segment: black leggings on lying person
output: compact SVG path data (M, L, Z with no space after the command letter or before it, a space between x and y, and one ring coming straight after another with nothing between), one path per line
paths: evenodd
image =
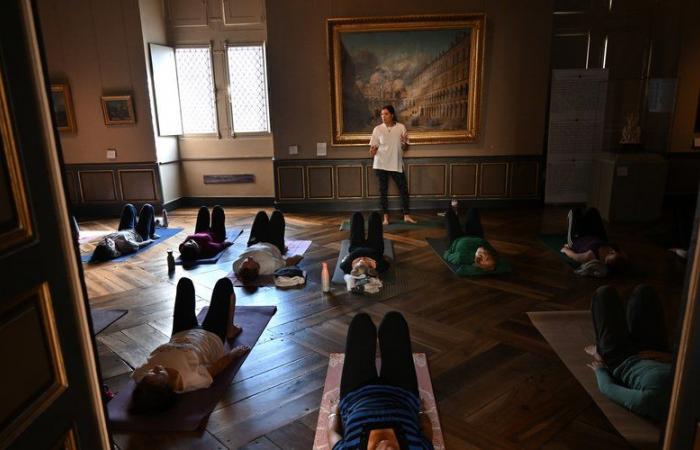
M231 280L227 278L218 279L213 291L210 305L204 320L200 326L195 311L195 290L192 281L187 278L180 278L177 287L173 323L172 335L184 331L201 327L205 330L216 334L225 342L228 326L230 303L232 301L233 287Z
M611 371L628 358L642 351L669 352L664 319L663 307L654 289L647 285L640 285L635 288L625 308L616 289L609 286L603 286L596 291L591 304L591 311L596 337L597 351Z
M260 243L269 243L274 245L279 249L282 254L286 254L285 243L285 220L281 211L275 210L269 217L265 211L259 211L254 220L247 246L249 246Z
M477 208L470 208L467 213L466 221L463 228L460 224L459 219L454 209L450 206L447 210L445 215L448 237L450 244L460 237L469 236L484 237L484 231L480 219L480 215Z
M349 253L341 262L340 267L344 273L350 273L352 269L352 261L357 258L362 257L369 257L376 261L377 265L377 271L380 273L385 271L390 267L384 256L384 247L383 228L381 215L375 211L370 214L367 233L365 238L365 224L363 215L359 212L354 213L351 220L350 239Z
M137 219L136 209L134 205L130 203L125 205L122 209L118 231L134 229L144 240L151 239L155 239L155 219L154 208L149 204L144 204L141 209Z
M400 387L418 395L418 384L412 352L409 329L404 317L398 312L393 311L386 314L381 323L378 330L367 313L357 314L353 319L348 329L343 370L340 385L340 398L357 389L370 384L382 384ZM376 365L376 353L377 339L379 343L381 356L381 368L378 375Z
M226 239L225 218L225 214L223 209L221 206L217 205L213 207L211 214L206 206L200 207L198 214L194 232L196 234L210 232L215 242L222 242Z

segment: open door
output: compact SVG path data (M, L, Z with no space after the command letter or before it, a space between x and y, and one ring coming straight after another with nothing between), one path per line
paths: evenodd
M93 337L90 331L77 251L73 242L62 178L59 146L50 111L42 52L38 37L33 6L30 0L8 0L0 2L0 271L2 282L0 297L0 359L3 368L0 377L0 448L45 449L106 449L110 447L103 405L101 400Z

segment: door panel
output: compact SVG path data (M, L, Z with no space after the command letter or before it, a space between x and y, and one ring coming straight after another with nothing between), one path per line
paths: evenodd
M0 1L0 277L0 359L4 368L0 379L0 448L54 449L59 448L109 449L104 409L101 401L94 341L89 329L85 291L76 247L72 239L62 178L60 151L50 111L41 50L34 21L35 14L30 0Z

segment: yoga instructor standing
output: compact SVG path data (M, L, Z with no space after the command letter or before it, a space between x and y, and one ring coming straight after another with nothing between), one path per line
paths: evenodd
M370 141L370 156L374 158L373 167L377 175L379 183L381 208L383 212L383 225L389 225L388 200L388 177L391 175L399 190L401 197L402 210L405 222L412 223L417 223L409 214L409 196L407 183L403 168L403 152L407 150L409 145L409 137L405 126L395 121L395 111L393 105L385 105L381 111L382 123L374 128Z

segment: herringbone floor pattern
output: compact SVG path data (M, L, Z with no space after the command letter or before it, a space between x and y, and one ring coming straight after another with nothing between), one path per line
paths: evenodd
M349 214L286 214L288 238L314 240L301 265L309 273L307 287L297 290L235 288L238 305L277 305L278 311L201 433L114 434L119 449L311 449L329 352L343 352L346 329L354 313L366 311L378 321L385 312L398 309L406 316L411 328L414 351L427 352L447 449L620 449L628 447L527 319L526 311L586 309L601 280L578 277L535 237L539 234L564 231L566 210L559 208L481 211L488 240L513 264L513 273L499 278L461 279L451 274L426 244L424 237L444 237L444 229L428 228L386 234L395 244L397 279L377 298L356 297L335 286L331 295L322 294L320 286L320 262L327 261L333 268L341 240L348 235L337 228ZM227 225L246 229L220 263L185 272L179 265L173 277L167 275L165 248L175 247L194 226L196 209L179 209L170 215L172 225L186 228L167 243L144 251L127 262L83 266L92 308L128 308L128 314L97 337L103 379L116 392L127 381L132 368L141 365L154 347L168 340L176 282L184 275L194 280L200 307L206 305L215 281L229 272L236 249L246 242L255 208L227 208ZM667 320L673 330L681 295L685 265L663 247L666 225L611 225L610 234L631 256L632 266L626 274L608 281L627 295L638 282L655 285L667 306ZM101 220L80 224L85 229L113 229L117 220ZM417 219L435 218L434 213L423 213ZM82 251L89 251L93 244L83 244Z

